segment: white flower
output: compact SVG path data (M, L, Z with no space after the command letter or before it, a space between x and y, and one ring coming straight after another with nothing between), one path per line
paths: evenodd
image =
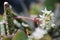
M45 23L41 23L43 24L40 24L40 27L44 29L45 27Z
M38 28L35 29L35 32L32 33L32 35L35 39L39 39L43 37L44 37L45 34L47 34L47 31L38 27Z
M39 15L41 19L42 18L43 20L44 16L43 15Z
M40 19L38 20L43 21L45 17L43 15L39 15L40 17Z
M41 24L40 25L42 29L43 27L43 30L46 26L46 29L50 29L50 28L55 26L56 25L52 23L54 23L54 13L50 11L49 11L45 8L44 10L40 10L44 13L41 15L39 15L40 17L39 21L40 20L41 20ZM50 26L50 24L51 24L51 25Z
M54 13L51 13L51 16L54 16Z
M51 12L52 11L48 11L45 7L45 9L40 11L44 12L42 13L50 14Z
M38 15L42 18L44 16L40 15Z
M51 24L51 25L54 29L55 24Z

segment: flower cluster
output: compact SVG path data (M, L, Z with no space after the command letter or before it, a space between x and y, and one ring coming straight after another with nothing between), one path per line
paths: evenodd
M50 28L55 26L54 21L54 15L52 11L49 11L45 8L44 10L40 10L44 13L43 14L38 16L40 16L40 19L39 19L41 22L40 26L43 28L47 29L46 30L50 29Z
M33 33L32 33L30 37L33 37L29 39L39 40L44 37L44 35L48 33L48 31L50 28L55 26L54 21L54 14L50 11L49 11L45 8L44 10L40 10L44 13L42 15L38 15L40 16L39 21L40 19L41 23L39 26L41 27L37 27Z

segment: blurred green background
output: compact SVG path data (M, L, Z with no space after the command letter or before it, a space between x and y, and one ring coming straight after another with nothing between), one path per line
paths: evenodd
M46 5L45 3L46 6L48 10L50 10L54 11L55 7L56 2L57 3L60 3L60 0L46 0L46 3L45 1Z

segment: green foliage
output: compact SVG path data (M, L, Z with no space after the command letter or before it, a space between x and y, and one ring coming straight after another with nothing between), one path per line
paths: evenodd
M2 15L0 15L0 21L2 21Z
M14 37L13 40L27 40L27 38L24 32L22 31L18 31Z
M46 2L46 6L48 10L52 10L53 11L55 9L54 4L55 4L55 0L46 0L45 4Z
M60 3L60 0L46 0L45 4L48 10L50 10L54 11L55 7L55 3Z

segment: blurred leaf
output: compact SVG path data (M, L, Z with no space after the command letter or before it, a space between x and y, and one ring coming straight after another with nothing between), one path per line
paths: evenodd
M24 32L22 31L18 31L14 37L13 40L27 40L27 38Z

